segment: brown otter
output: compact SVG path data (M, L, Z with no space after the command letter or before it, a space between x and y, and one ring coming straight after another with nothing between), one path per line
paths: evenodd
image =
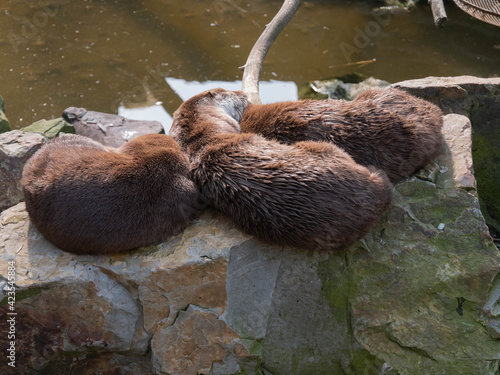
M76 135L65 135L48 142L30 158L23 170L22 184L28 212L33 223L43 236L61 249L78 254L102 254L122 251L160 242L183 229L195 211L194 207L199 193L189 175L189 161L176 142L168 135L150 134L135 138L118 149L111 149L85 137Z
M286 145L251 134L239 134L239 120L248 103L245 93L214 89L195 96L182 104L174 114L170 133L191 159L192 177L209 203L230 217L241 230L269 243L312 249L334 250L348 246L365 235L388 206L392 196L392 186L384 172L366 168L358 164L345 152L337 146L324 142L300 142L294 145Z
M308 140L331 142L344 149L357 162L365 166L372 165L385 171L391 180L395 181L407 176L429 163L441 150L444 141L441 132L443 117L441 110L436 106L426 101L415 97L399 89L390 88L386 89L370 89L361 94L352 102L340 100L308 100L260 105L250 105L245 109L240 124L242 132L258 133L266 138L288 144Z

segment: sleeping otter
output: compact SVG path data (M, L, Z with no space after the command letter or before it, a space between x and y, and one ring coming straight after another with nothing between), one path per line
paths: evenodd
M160 242L183 229L195 211L194 207L197 196L197 189L189 177L189 160L181 151L178 144L168 135L150 134L135 138L118 149L111 149L83 136L65 135L48 142L30 158L23 170L22 184L28 213L33 223L43 236L61 249L78 254L102 254L122 251Z
M258 133L266 138L288 144L308 140L331 142L342 148L357 162L365 166L372 165L385 171L393 182L411 174L428 163L439 154L443 144L443 138L441 132L443 117L441 110L436 106L426 101L415 97L399 89L389 88L367 90L351 102L340 100L307 100L260 105L250 105L245 109L240 124L242 132Z
M346 152L333 144L309 141L286 145L251 134L239 134L239 122L243 110L249 105L244 93L215 89L195 96L182 104L174 114L170 134L190 157L192 176L202 194L212 205L230 217L241 230L269 243L294 246L309 249L333 250L349 246L366 234L390 203L392 195L392 187L384 172L358 165Z

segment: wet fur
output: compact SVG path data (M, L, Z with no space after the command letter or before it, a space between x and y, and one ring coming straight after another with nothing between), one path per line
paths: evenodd
M257 135L239 133L239 122L242 111L249 105L243 93L215 89L198 95L183 103L175 113L170 133L190 158L193 178L201 190L202 195L215 207L230 217L241 230L269 243L294 246L309 249L333 250L349 246L366 234L391 202L392 186L383 172L372 170L355 163L351 157L337 146L323 142L300 142L294 145L284 145Z
M166 135L151 134L135 138L118 149L110 149L85 137L76 135L65 135L48 142L27 162L23 171L22 184L28 212L33 223L43 236L61 249L78 254L103 254L121 251L161 242L184 228L195 211L194 207L197 196L197 189L189 177L189 160L172 138Z
M260 105L250 105L245 109L240 124L242 132L258 133L266 138L289 144L309 140L331 142L344 149L357 162L365 166L372 165L385 171L393 182L411 174L428 163L440 153L443 143L441 131L443 120L442 112L438 107L398 89L371 89L364 92L351 102L340 100L308 100Z

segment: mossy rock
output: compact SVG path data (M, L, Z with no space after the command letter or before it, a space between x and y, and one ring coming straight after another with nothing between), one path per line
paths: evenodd
M477 180L477 186L482 212L488 225L500 234L500 205L498 204L500 195L500 149L495 145L495 141L487 138L479 134L475 133L473 137L474 170Z
M357 73L352 73L346 75L335 77L328 79L314 81L301 85L298 90L298 95L300 99L325 99L329 98L334 99L353 100L362 92L369 89L379 87L385 87L389 85L388 82L371 77L367 77Z
M316 91L315 86L310 82L302 84L298 88L298 97L301 99L328 99L328 95Z
M5 111L4 106L4 101L2 97L0 95L0 133L3 133L12 130L12 128L4 112Z
M60 134L58 133L68 133L75 134L75 128L69 124L61 118L49 120L41 120L21 129L22 131L29 132L37 133L41 134L50 139L54 138Z
M472 105L470 117L473 127L472 148L474 171L477 181L477 190L480 198L481 210L489 227L495 231L497 235L500 234L500 85L486 85L481 89L476 89L475 96L470 97Z
M4 113L1 110L0 113L0 133L5 133L3 132L11 131L12 129L10 124Z
M384 2L388 8L389 7L391 10L395 10L394 8L405 10L408 10L414 8L417 1L418 0L384 0Z

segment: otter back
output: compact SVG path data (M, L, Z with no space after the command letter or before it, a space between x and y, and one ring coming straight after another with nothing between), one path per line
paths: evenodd
M186 155L182 153L177 143L170 136L154 134L141 136L116 149L109 149L85 137L74 135L61 136L47 143L29 160L23 171L22 184L28 212L33 223L44 236L61 249L76 253L99 254L122 251L160 242L183 229L193 214L197 191L189 176L189 163Z
M241 131L260 134L267 138L288 144L306 140L325 141L338 145L351 155L355 161L365 166L372 165L385 171L391 180L395 181L409 175L430 162L441 150L444 141L441 132L443 117L441 110L435 105L394 88L367 90L351 102L340 100L306 100L294 102L286 102L263 105L250 105L244 112L240 123Z
M269 243L294 246L307 249L333 250L349 246L366 234L389 205L392 195L392 186L383 172L371 171L353 161L345 152L331 144L312 142L302 142L289 146L266 140L258 135L220 135L215 143L206 149L198 162L193 164L193 178L200 187L203 195L217 208L229 216L243 231Z

